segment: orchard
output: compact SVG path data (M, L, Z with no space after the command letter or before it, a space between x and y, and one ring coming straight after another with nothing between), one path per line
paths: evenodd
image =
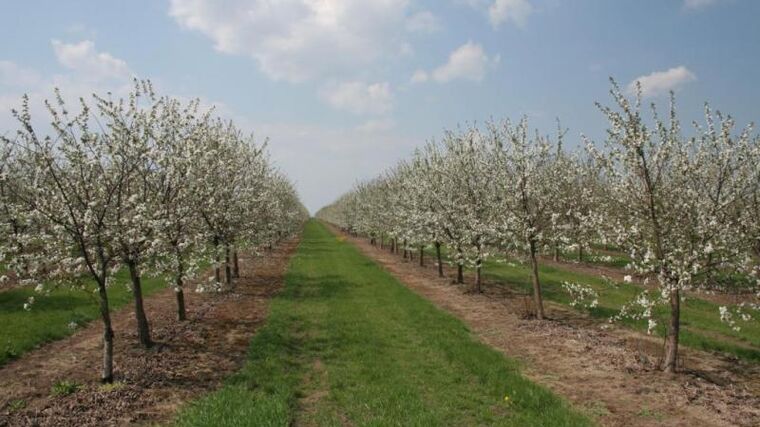
M316 215L350 233L369 236L373 243L390 239L391 250L400 245L405 255L418 248L435 247L441 276L440 245L450 248L450 259L457 269L457 282L462 284L464 267L474 270L473 292L481 292L484 261L507 252L523 253L530 263L535 319L545 319L539 263L541 253L556 255L562 250L575 250L583 260L583 251L594 245L613 245L630 258L625 268L651 286L646 286L610 320L628 316L647 319L649 333L658 325L652 315L654 306L664 305L669 311L662 371L674 372L678 356L681 306L685 302L685 292L700 291L748 294L748 302L719 308L721 319L738 329L743 322L756 321L759 307L751 295L760 293L760 235L757 216L760 191L760 141L751 127L737 128L732 118L705 107L705 122L689 131L682 129L676 111L674 95L666 119L642 106L641 93L627 97L612 81L612 106L597 104L609 124L607 141L585 141L585 150L570 152L563 144L564 130L560 127L553 137L531 129L527 120L490 122L484 127L470 126L445 133L439 142L430 142L380 177L362 184ZM566 285L573 299L587 299L597 293L580 283Z
M150 81L135 81L133 91L124 99L106 94L68 106L57 91L53 102L46 102L51 128L39 133L34 125L27 97L14 115L20 125L16 135L2 137L3 162L0 172L3 203L1 236L3 260L20 285L32 287L41 294L57 286L86 287L82 281L94 280L102 327L103 357L100 375L102 382L113 382L113 333L109 303L109 289L116 273L125 268L129 273L139 344L146 348L152 347L150 323L144 311L141 279L145 274L160 275L175 292L177 319L185 320L184 285L197 277L202 282L197 289L218 291L235 285L237 250L248 247L274 244L296 232L307 216L291 184L269 163L264 149L230 123L202 110L198 101L185 102L155 94ZM214 276L200 277L205 265L213 266ZM33 297L24 307L34 311Z
M0 1L0 196L0 427L97 427L426 426L585 427L760 426L760 134L752 121L760 118L760 0L593 1L521 0L140 0L124 1Z

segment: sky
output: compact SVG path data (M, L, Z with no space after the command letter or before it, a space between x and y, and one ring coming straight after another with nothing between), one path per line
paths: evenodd
M610 76L628 92L638 80L647 103L666 105L669 91L675 91L683 124L701 120L705 102L735 118L739 127L760 118L760 24L760 1L750 0L243 0L20 1L0 0L0 134L12 133L16 125L10 113L26 92L38 107L58 86L69 97L88 96L91 92L125 94L133 77L149 78L160 93L189 99L197 97L267 145L274 163L293 180L305 205L313 212L351 188L357 181L370 178L412 154L415 148L459 125L528 116L532 126L547 134L555 132L557 117L568 130L565 143L579 146L582 134L601 141L607 124L594 103L610 104ZM36 120L46 122L42 109L32 107Z

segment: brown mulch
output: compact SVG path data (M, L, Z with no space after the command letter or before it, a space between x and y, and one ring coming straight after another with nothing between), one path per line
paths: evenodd
M190 286L185 294L188 318L186 322L176 321L174 293L170 288L146 298L146 310L156 345L150 350L141 349L136 344L134 313L131 307L113 313L115 345L114 351L115 385L109 388L101 386L98 381L101 361L102 324L95 320L74 335L44 346L0 368L0 426L91 426L147 424L169 420L180 405L219 387L223 379L243 365L250 339L267 316L270 298L281 289L288 260L299 243L295 238L260 256L242 254L240 261L241 271L233 290L225 293L195 293ZM51 387L62 379L80 384L81 388L73 394L62 397L51 397Z
M450 278L455 276L454 271L447 268L448 278L438 278L434 260L428 259L427 267L420 268L416 261L406 262L399 256L371 245L365 240L347 236L364 254L374 259L409 288L464 321L479 339L507 355L523 362L523 373L530 379L551 389L606 426L760 426L760 366L710 353L682 348L682 373L671 375L660 372L656 367L661 354L662 341L622 327L612 326L560 305L546 302L546 312L550 320L539 321L526 318L526 297L486 283L482 294L468 293L463 285L454 285Z

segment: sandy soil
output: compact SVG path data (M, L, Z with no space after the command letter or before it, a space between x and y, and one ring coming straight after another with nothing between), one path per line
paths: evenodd
M469 294L464 291L468 285L454 285L450 278L438 278L433 258L425 268L418 267L417 261L405 261L399 256L371 245L365 240L347 236L362 252L374 259L411 289L467 323L474 335L497 350L524 362L524 374L531 379L555 391L606 426L760 426L760 367L705 352L683 349L681 359L682 373L670 375L659 372L655 367L661 355L662 341L621 327L613 327L563 306L550 303L545 304L550 320L540 321L525 318L529 304L524 295L516 295L501 287L485 285L483 294ZM446 268L448 277L455 277L454 271Z
M244 362L250 338L266 318L270 297L281 289L288 259L298 245L295 239L259 256L243 255L241 259L241 274L233 291L222 294L200 294L190 291L186 292L188 322L176 322L174 295L170 288L146 299L146 308L156 346L147 351L137 347L133 309L127 308L114 313L116 386L107 390L98 384L101 348L101 322L94 321L72 336L44 346L23 356L0 369L0 426L92 426L149 424L170 419L180 405L218 387L226 376L240 368ZM79 391L64 397L51 397L51 386L61 380L73 381L83 385Z

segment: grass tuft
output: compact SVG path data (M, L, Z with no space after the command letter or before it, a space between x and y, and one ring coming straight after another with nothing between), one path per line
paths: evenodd
M27 404L26 400L22 399L16 399L8 402L7 407L7 409L9 413L13 413L22 410L26 408Z
M76 382L67 380L61 380L53 384L51 388L51 395L55 397L62 397L70 395L78 391L82 386L82 385Z

